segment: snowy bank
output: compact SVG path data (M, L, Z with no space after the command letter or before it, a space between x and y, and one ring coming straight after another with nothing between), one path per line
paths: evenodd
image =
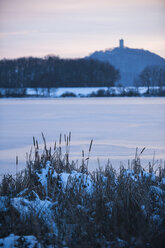
M69 159L70 134L65 138L66 144L66 153L62 154L60 135L59 148L55 145L53 149L47 147L44 135L44 148L41 153L38 143L34 138L33 152L28 158L27 163L27 167L24 171L17 173L16 177L9 175L5 175L0 186L0 245L6 247L41 247L58 248L62 247L77 248L77 244L81 247L101 247L114 248L121 247L125 248L130 247L134 248L145 247L153 248L159 247L163 247L165 240L165 183L165 168L163 164L159 163L155 171L155 163L149 165L148 171L142 167L140 157L144 150L140 152L136 151L136 155L134 159L127 170L122 165L118 174L109 161L104 169L100 168L92 173L88 172L88 164L90 157L90 153L92 142L89 148L88 158L85 158L83 153L81 166L77 168L76 163Z
M105 87L75 87L53 88L4 88L0 88L0 96L3 97L34 97L32 96L39 97L90 97L97 96L95 97L114 96L146 96L144 95L151 96L164 96L165 91L165 87L159 88L161 87L150 87L149 92L147 87L135 87L131 86L133 87L109 87L111 88Z

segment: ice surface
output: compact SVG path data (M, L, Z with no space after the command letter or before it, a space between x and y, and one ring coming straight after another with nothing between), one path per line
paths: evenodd
M143 147L147 147L141 158L146 166L148 160L152 160L154 152L156 152L156 159L165 159L165 98L88 98L42 99L0 99L0 113L1 117L0 128L0 174L7 173L16 173L15 158L17 154L19 158L18 170L24 168L26 158L26 152L29 152L32 142L32 137L35 136L40 143L42 143L41 132L46 136L48 146L53 145L55 140L58 141L60 133L65 134L72 132L72 138L70 150L71 158L79 161L79 166L81 162L81 151L85 149L85 155L87 158L90 140L94 138L89 164L89 169L95 169L98 165L97 158L100 157L100 165L103 167L109 157L115 166L119 166L121 160L127 166L128 159L134 158L135 148L139 146L139 152Z

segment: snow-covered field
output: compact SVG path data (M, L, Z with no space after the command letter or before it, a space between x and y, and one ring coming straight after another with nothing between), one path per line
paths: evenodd
M37 90L37 94L43 96L43 95L48 96L55 97L59 97L63 94L68 93L72 93L76 95L77 97L82 96L87 96L91 94L91 93L95 93L100 90L108 90L108 87L64 87L62 88L50 88L49 91L49 93L47 89L39 88ZM112 87L111 86L110 91L117 95L121 94L122 91L125 90L125 92L130 91L128 90L136 91L136 87L124 87L126 88L118 87ZM28 88L27 91L27 95L32 95L30 96L36 95L36 89L32 88ZM143 94L147 92L147 87L139 87L137 91L141 94ZM159 87L155 87L154 90L159 89Z
M76 87L67 87L69 88L64 87L62 88L50 88L50 89L48 93L47 89L39 88L38 90L38 94L42 96L43 95L50 95L52 97L59 97L63 94L67 92L68 93L72 93L76 95L77 96L81 95L85 96L92 93L92 92L96 92L100 89L107 90L107 87ZM28 88L27 91L27 95L36 95L36 90L33 88Z
M26 156L26 152L29 152L32 142L32 137L35 136L42 143L41 131L45 134L48 145L53 145L55 140L58 141L60 133L67 134L70 130L72 133L72 138L70 152L72 158L81 160L82 149L87 154L90 140L94 139L89 166L90 169L95 169L98 165L97 157L100 159L100 165L103 166L109 157L115 166L119 166L121 160L126 165L128 160L134 157L136 147L142 148L147 147L143 154L142 159L147 165L147 161L152 159L155 151L155 159L165 159L165 98L72 98L48 98L37 98L29 99L0 99L0 113L1 117L0 128L0 174L7 173L15 173L16 170L15 161L16 154L19 158L18 169L22 169L25 165Z
M109 92L113 95L119 96L123 94L123 92L127 93L130 92L139 93L141 97L143 94L147 93L147 87L137 87L131 86L129 87L109 87L111 88L105 87L73 87L53 88L28 88L26 89L26 93L25 95L29 97L29 96L34 97L32 96L51 97L60 97L64 94L74 94L74 96L79 97L84 97L88 96L93 93L97 94L96 93L100 90L102 90L107 91L109 88ZM0 95L4 97L7 94L11 95L15 93L22 95L22 89L10 89L0 88ZM150 87L150 91L159 92L159 87L155 87ZM161 89L165 90L165 86Z

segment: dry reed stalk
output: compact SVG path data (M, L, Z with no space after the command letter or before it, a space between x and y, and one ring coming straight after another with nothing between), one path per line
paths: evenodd
M92 149L93 139L91 139L88 152L87 165L87 169L88 167L90 157L91 149Z

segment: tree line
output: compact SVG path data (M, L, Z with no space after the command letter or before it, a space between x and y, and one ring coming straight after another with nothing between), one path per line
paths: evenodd
M41 87L49 88L54 87L101 87L107 86L106 87L114 86L115 82L120 79L120 74L118 70L108 63L104 62L97 61L90 59L62 59L58 57L54 56L47 56L43 58L26 57L15 59L6 59L0 60L0 88L25 88L30 87L34 88Z
M143 86L147 87L148 91L148 94L150 94L151 88L155 87L159 87L159 90L162 91L163 91L163 87L165 86L165 67L157 66L146 66L143 71L140 73L139 77L135 83L136 86Z

